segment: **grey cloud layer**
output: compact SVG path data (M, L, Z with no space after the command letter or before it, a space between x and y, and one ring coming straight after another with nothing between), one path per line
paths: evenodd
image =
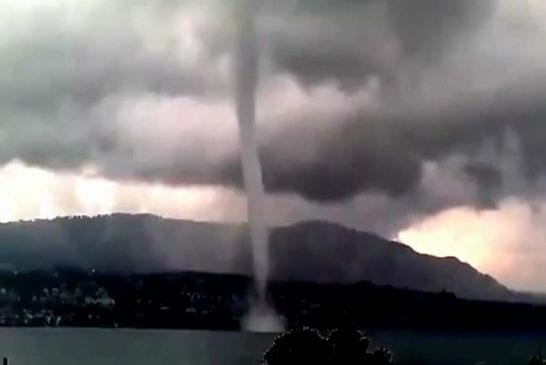
M371 75L378 75L391 87L398 87L400 74L407 72L416 73L422 67L439 60L458 41L469 36L487 21L495 9L495 0L460 0L445 2L430 0L394 1L343 1L339 2L327 1L288 1L292 6L286 6L280 16L286 20L285 28L273 29L272 33L278 32L272 41L274 63L280 68L293 73L303 81L313 83L334 78L344 86L353 87L361 85L364 79Z
M75 169L86 163L95 163L122 175L131 173L134 151L124 145L111 133L128 98L142 96L174 97L191 96L207 101L224 94L229 86L222 68L224 54L219 47L204 48L199 38L208 38L208 28L199 21L199 8L193 10L191 2L166 2L146 1L126 3L65 1L51 7L38 3L28 11L7 5L6 18L12 16L16 26L3 34L0 64L0 108L2 116L0 158L4 163L16 157L30 163L55 168Z
M272 191L297 193L310 200L333 201L372 191L406 199L427 196L422 191L426 163L444 161L453 155L464 156L456 172L466 176L479 190L472 203L488 206L504 193L505 178L498 159L481 160L482 146L492 142L494 155L502 151L506 133L516 134L524 172L531 182L545 172L543 141L546 140L544 94L546 74L533 50L544 46L533 44L542 30L531 27L516 30L494 18L499 3L492 0L451 0L447 6L432 0L400 1L289 1L266 1L259 18L262 43L263 84L284 72L301 83L310 96L317 87L325 87L351 95L366 90L374 97L374 105L348 105L349 113L329 112L319 117L332 123L314 123L318 106L302 106L298 113L265 117L269 123L283 128L265 128L262 153L266 186ZM105 3L90 10L73 2L80 20L60 16L57 11L37 12L40 21L8 36L1 50L0 65L0 160L5 162L15 158L54 169L77 169L86 164L96 165L102 174L119 179L159 181L174 184L219 184L241 186L230 82L230 32L225 9L217 2L170 2L144 1L137 3ZM447 200L443 202L425 202L426 210L462 202Z

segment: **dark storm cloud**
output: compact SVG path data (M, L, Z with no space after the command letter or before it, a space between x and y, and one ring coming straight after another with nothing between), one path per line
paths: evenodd
M329 1L288 1L294 6L286 8L278 7L275 20L270 27L266 16L263 27L272 51L272 62L277 69L291 73L301 81L311 85L330 79L338 81L345 87L354 88L359 86L368 75L385 72L391 68L395 55L391 54L396 46L387 22L385 2L358 2L344 1L340 3Z
M169 12L165 1L155 4L151 2L113 7L103 6L104 12L98 13L103 17L87 19L86 30L69 29L63 22L47 13L30 27L28 33L5 45L0 62L1 74L0 100L2 108L45 111L59 109L59 101L82 107L91 106L110 94L149 92L177 95L181 94L214 95L224 86L214 75L214 63L219 55L206 47L200 56L184 55L177 52L184 40L160 22L161 17L166 17L165 24L173 21L171 13L175 13L182 7L170 2ZM134 19L142 16L142 4L148 4L147 20L151 25L139 25ZM198 28L192 36L205 37L207 32ZM183 58L202 57L196 62L185 64Z
M295 128L286 130L265 146L262 152L262 160L265 184L270 191L296 192L310 199L322 201L346 198L361 191L378 190L394 195L404 193L409 186L416 184L419 179L419 162L413 154L403 154L404 141L400 140L400 136L380 121L366 123L367 127L363 131L357 123L350 122L332 134L310 134L307 130ZM235 158L226 170L227 180L239 183L239 166Z
M97 1L73 3L67 1L56 4L37 4L24 11L24 7L7 7L2 15L14 22L14 26L3 32L0 41L0 163L16 159L55 170L74 170L87 163L105 166L108 175L134 177L132 164L138 152L136 148L119 142L126 139L112 133L120 111L116 101L149 96L168 98L189 97L205 101L217 99L229 92L229 83L223 76L220 63L227 50L217 46L205 46L215 29L186 15L195 12L192 1L147 1L124 3L114 3Z
M512 69L485 52L463 52L454 59L462 66L445 65L461 43L470 42L488 22L496 3L492 0L452 0L447 4L427 0L318 2L294 1L266 2L258 20L264 68L261 81L266 83L281 71L303 83L311 92L316 85L337 89L327 80L338 80L345 96L368 88L370 75L377 78L380 87L405 89L402 100L384 99L380 92L375 107L352 105L350 116L334 112L320 117L331 122L329 129L313 124L314 114L306 109L319 109L322 105L301 106L302 112L278 116L269 122L283 126L263 136L262 154L265 185L272 192L292 192L309 199L323 202L349 198L361 192L378 192L397 197L416 191L423 178L423 163L441 161L454 154L463 155L470 167L459 170L488 195L505 183L494 175L498 166L485 167L477 156L484 143L493 140L500 145L508 128L518 135L525 175L532 179L545 173L544 161L544 79L535 76L514 82L513 69L526 69L524 56ZM80 29L70 29L54 18L30 27L28 34L7 45L0 60L0 102L2 117L0 128L0 162L16 159L57 170L75 170L88 163L95 165L101 174L117 179L153 181L171 184L215 184L242 187L234 123L228 124L233 116L231 88L224 72L230 69L230 31L216 25L217 18L188 18L187 1L179 9L169 2L159 6L144 2L151 8L123 5L114 16L106 5ZM423 96L418 88L400 87L407 74L419 83L436 82ZM474 87L501 78L510 73L509 81L483 91ZM518 52L506 49L508 59L523 52L519 45ZM213 5L204 14L218 12ZM463 71L476 69L477 77ZM345 102L358 104L358 97Z
M269 142L262 151L265 184L272 191L296 192L312 200L324 201L348 198L362 191L378 191L395 197L414 190L421 180L423 163L427 161L440 161L454 154L464 155L468 162L467 166L461 169L460 174L466 174L482 190L484 196L494 193L503 183L497 166L483 163L478 159L480 149L488 141L496 142L498 150L502 149L503 139L507 131L514 131L519 138L524 168L529 179L546 173L546 164L542 158L546 152L543 142L546 138L546 131L543 127L546 117L544 94L540 88L527 95L524 91L516 98L511 90L492 97L469 98L449 106L424 109L408 109L373 112L365 111L343 122L342 127L323 135L296 128L288 128ZM227 180L239 184L239 168L235 157L225 170ZM494 199L493 195L476 204L492 206Z
M364 60L357 54L340 54L332 53L331 51L313 47L314 49L305 53L300 50L295 50L291 48L284 50L280 46L277 50L276 62L280 65L280 68L288 71L296 76L300 80L307 84L317 84L327 79L332 78L339 82L346 87L351 88L361 86L364 78L377 72L380 71L380 66L371 61Z
M493 189L498 187L502 185L502 174L499 169L494 166L490 164L485 163L475 161L477 162L471 162L466 165L464 170L466 174L476 181L478 185L482 186L487 189Z
M475 203L481 206L493 206L503 181L499 166L480 161L479 151L486 142L493 141L498 151L502 150L506 131L513 131L519 139L526 177L531 178L546 173L546 164L537 162L546 152L541 142L546 138L546 132L541 127L546 119L546 110L540 90L535 90L528 95L523 90L518 97L514 97L512 90L493 97L469 98L452 105L423 109L404 108L400 110L366 111L353 115L332 131L311 130L301 127L301 121L296 120L278 134L268 139L261 152L266 187L273 192L292 192L317 201L331 201L348 198L361 192L374 191L396 197L416 190L422 178L423 164L428 161L441 161L455 154L464 156L467 163L460 167L459 174L467 176L481 191ZM209 164L205 170L187 164L173 165L168 168L146 171L140 177L165 181L172 184L189 183L216 183L241 187L241 174L238 154L233 154L215 164ZM435 210L447 207L439 202L434 204Z
M274 63L281 69L292 73L302 81L312 84L333 78L349 89L363 83L368 76L373 75L381 77L385 84L396 84L400 72L418 72L432 62L439 61L455 42L467 39L487 21L495 7L495 0L456 0L445 2L430 0L400 1L396 0L372 1L307 1L296 1L296 6L288 9L291 13L282 15L286 19L285 30L279 29L272 37Z
M400 41L404 52L411 56L428 59L432 59L450 47L452 41L461 36L471 36L475 28L483 24L494 10L495 0L458 0L443 2L431 0L400 1L394 0L389 2L388 8L390 17Z
M479 188L478 200L477 205L486 208L496 208L496 201L498 200L503 178L502 173L498 168L490 164L477 161L472 161L465 166L464 171L469 177L471 177Z

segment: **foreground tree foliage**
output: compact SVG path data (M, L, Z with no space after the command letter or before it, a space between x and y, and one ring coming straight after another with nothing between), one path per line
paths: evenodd
M339 329L332 331L325 336L314 330L304 329L287 332L277 337L272 346L264 355L264 364L269 365L328 364L351 365L383 365L392 364L392 356L388 350L380 348L372 352L368 351L370 342L361 331L353 329Z
M293 330L280 335L275 339L273 345L264 353L263 365L291 365L312 364L335 365L393 365L393 356L386 348L379 348L369 352L370 340L358 329L343 328L334 330L326 333L310 329ZM528 361L528 365L546 365L546 359L542 356L542 350L540 354L531 356ZM487 362L477 362L476 365L487 365Z
M533 355L529 360L528 364L531 365L545 365L546 363L546 359L543 358L542 353L538 354L540 355Z

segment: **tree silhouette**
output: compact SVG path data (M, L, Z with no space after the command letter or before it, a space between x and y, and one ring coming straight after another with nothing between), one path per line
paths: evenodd
M315 331L306 329L287 332L276 338L271 348L265 353L264 358L265 364L270 365L290 365L313 364L324 364L329 362L330 358L329 346L327 341Z
M542 357L542 353L538 355L533 355L529 360L528 364L531 365L542 365L546 364L546 360Z
M330 347L331 355L333 362L339 364L344 364L348 365L353 364L364 364L370 355L367 351L369 346L369 341L365 336L363 332L353 329L345 328L343 329L337 329L331 332L327 339Z
M392 356L388 350L381 348L368 353L369 341L360 330L345 328L331 331L328 336L323 337L316 331L308 329L293 331L280 335L269 350L264 354L264 364L270 365L330 364L341 365L385 365L392 364Z
M392 355L386 348L381 347L373 352L369 357L368 363L366 364L375 365L384 365L393 364Z

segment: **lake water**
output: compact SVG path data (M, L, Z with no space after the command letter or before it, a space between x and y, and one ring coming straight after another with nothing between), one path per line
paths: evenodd
M258 364L262 353L271 343L273 335L198 331L63 329L38 329L4 328L0 330L0 354L9 356L11 365L108 365L112 364L151 365L239 365ZM401 364L473 364L477 361L485 361L489 364L515 364L524 365L530 354L538 352L542 346L546 349L546 333L541 335L521 334L439 334L393 331L371 332L372 344L384 345L392 350Z

